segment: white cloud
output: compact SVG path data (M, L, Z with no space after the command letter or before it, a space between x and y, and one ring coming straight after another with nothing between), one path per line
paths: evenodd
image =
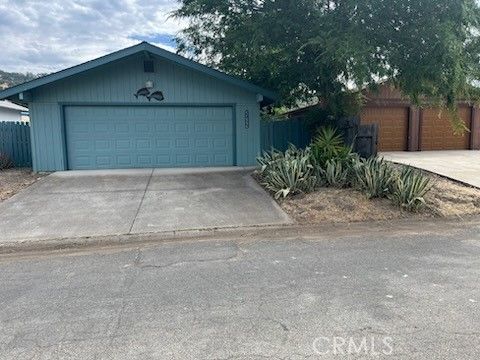
M170 17L171 12L179 6L176 0L139 1L135 0L29 0L0 0L0 69L5 71L32 72L52 72L81 63L134 44L143 39L173 51L169 38L177 33L185 25L178 20Z

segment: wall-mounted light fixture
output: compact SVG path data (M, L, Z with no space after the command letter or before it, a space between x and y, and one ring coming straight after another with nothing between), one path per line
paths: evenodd
M145 84L145 88L149 89L149 90L154 88L154 82L150 80L148 81L146 81Z

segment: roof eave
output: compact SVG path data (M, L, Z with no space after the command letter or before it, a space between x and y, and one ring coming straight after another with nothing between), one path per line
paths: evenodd
M120 50L103 56L86 62L60 71L11 87L0 92L0 100L28 91L41 86L79 74L99 66L105 65L111 62L134 54L140 51L143 47L144 43L140 43L131 47Z
M279 97L273 92L243 80L224 73L165 50L145 42L135 45L106 55L101 57L60 71L19 85L0 91L0 100L9 98L13 96L33 89L42 86L76 75L89 70L135 54L144 51L146 51L176 63L179 65L195 70L232 84L251 92L261 94L272 103L276 101Z

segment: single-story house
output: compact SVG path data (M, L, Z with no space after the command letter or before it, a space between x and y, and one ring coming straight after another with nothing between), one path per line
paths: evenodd
M16 104L9 101L0 101L0 122L24 122L28 121L28 108Z
M254 165L256 157L260 151L260 108L274 102L276 95L272 92L142 41L138 44L93 60L2 91L0 97L21 104L28 104L30 114L33 170L38 171L49 171L73 169L140 168L149 167L184 167L245 166Z
M360 124L378 124L378 142L377 147L378 151L415 151L438 150L457 150L480 149L480 110L476 105L465 102L458 102L459 115L469 130L462 135L454 134L447 112L436 108L417 108L396 89L387 83L380 86L377 92L364 91L365 103L360 112ZM288 112L288 117L295 118L302 117L311 107L306 107Z

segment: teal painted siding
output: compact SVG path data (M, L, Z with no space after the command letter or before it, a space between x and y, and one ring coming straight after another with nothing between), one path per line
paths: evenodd
M33 171L47 171L62 170L66 169L66 163L64 157L64 148L61 113L61 107L56 103L29 103L31 131Z
M67 165L65 141L63 127L62 105L71 104L121 104L155 106L209 104L233 106L236 123L236 161L239 166L255 165L255 159L260 150L260 115L256 95L243 89L208 76L166 61L162 59L154 59L155 73L143 73L143 56L135 55L130 57L51 84L40 87L32 91L32 100L29 104L31 115L31 129L33 153L33 167L35 171L44 171L65 170ZM150 102L144 98L135 99L133 93L144 85L146 81L153 81L156 89L161 90L166 98L162 103ZM245 113L248 109L249 119L248 124L245 123Z

